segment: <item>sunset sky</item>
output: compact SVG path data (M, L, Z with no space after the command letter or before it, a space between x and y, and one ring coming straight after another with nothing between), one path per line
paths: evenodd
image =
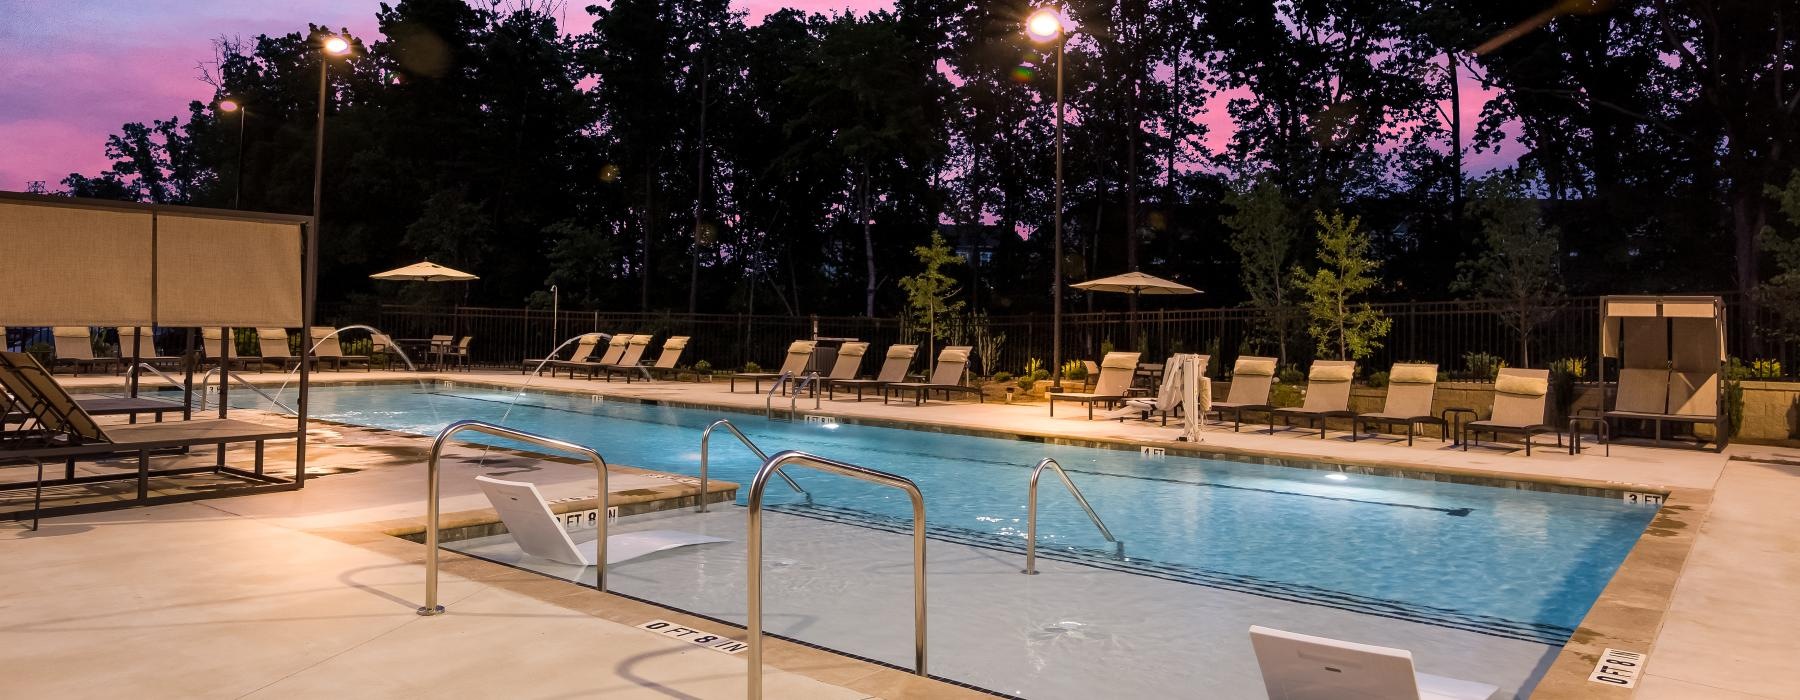
M78 2L0 0L0 190L25 190L29 181L42 179L53 191L70 171L92 175L111 165L102 152L105 138L124 123L185 115L188 101L211 98L210 88L198 80L201 63L211 59L213 41L220 36L249 37L298 31L310 21L372 37L379 0L312 0L302 3L247 2L242 0L82 0ZM737 0L753 23L781 6L823 12L891 7L891 0ZM569 2L565 26L586 28L585 2ZM1516 150L1502 158L1476 157L1470 169L1483 170L1516 156ZM1230 133L1222 115L1209 116L1215 140ZM1465 107L1465 123L1472 125L1480 104L1472 100Z

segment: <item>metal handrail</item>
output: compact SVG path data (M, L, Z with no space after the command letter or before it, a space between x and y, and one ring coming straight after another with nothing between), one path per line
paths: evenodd
M125 380L128 386L136 375L139 369L143 369L148 370L163 379L176 388L185 390L186 386L181 382L164 372L145 362L139 362L135 366L128 368L125 374Z
M792 372L784 370L772 384L771 389L766 392L765 403L765 419L773 419L772 401L775 394L781 386L792 379Z
M797 402L799 394L819 380L820 376L817 372L810 372L802 376L798 383L794 385L789 393L790 399L790 407L789 420L792 421L797 412ZM815 404L815 410L820 409L820 397L816 386L814 390Z
M917 675L926 676L926 521L923 497L915 483L904 477L796 451L782 451L763 463L753 482L749 499L748 542L748 595L747 642L749 646L748 671L748 699L762 699L762 614L761 610L762 528L762 497L769 478L790 464L794 464L903 490L909 495L913 509L915 662Z
M606 592L607 551L608 470L604 458L592 448L566 441L508 428L476 420L461 420L451 424L439 433L431 448L428 464L428 490L426 542L427 551L425 593L425 605L416 610L420 616L434 616L446 611L437 601L439 554L440 473L439 462L443 448L451 437L461 432L472 431L586 456L597 470L597 502L596 577L595 590Z
M251 391L261 396L268 401L292 414L297 414L296 410L284 404L276 397L269 394L237 374L228 374L230 378ZM203 377L200 389L200 403L199 410L207 410L207 404L208 388L213 377L221 372L218 368L212 368Z
M719 419L708 426L703 432L700 445L700 460L699 473L700 485L699 506L696 512L707 512L709 449L709 437L716 428L724 427L732 434L761 461L766 463L770 457L727 419ZM812 495L784 473L780 473L781 478L794 490L804 495L808 506L812 503Z
M1020 572L1029 575L1036 575L1035 563L1038 487L1039 478L1046 468L1053 468L1070 493L1096 526L1104 538L1115 545L1115 557L1123 559L1123 543L1116 539L1058 462L1053 458L1046 457L1038 462L1033 470L1030 480L1028 502L1028 537L1026 551L1026 567Z

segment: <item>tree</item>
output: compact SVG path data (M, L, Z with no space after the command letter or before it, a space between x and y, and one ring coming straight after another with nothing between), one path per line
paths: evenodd
M1291 204L1278 186L1268 180L1261 180L1245 191L1231 191L1226 196L1227 203L1236 210L1220 220L1234 231L1229 243L1240 257L1240 281L1249 298L1247 306L1257 310L1262 332L1275 342L1281 362L1287 362L1288 339L1298 320L1293 308L1293 300L1287 279L1288 271L1293 262L1297 237L1297 219Z
M1519 366L1530 367L1530 341L1534 330L1553 315L1564 291L1560 269L1559 229L1544 224L1539 203L1526 195L1526 179L1516 170L1494 174L1474 185L1470 215L1480 224L1484 246L1475 256L1458 264L1459 275L1454 287L1484 300L1519 336Z
M1361 359L1372 353L1391 329L1392 321L1361 298L1376 287L1379 282L1374 273L1379 265L1368 257L1369 238L1359 231L1360 220L1338 211L1329 216L1315 211L1314 220L1318 227L1318 269L1310 273L1295 267L1296 284L1306 295L1305 308L1310 321L1309 332L1317 342L1316 351L1320 356L1336 356L1338 360Z
M1773 313L1775 321L1773 326L1762 330L1789 341L1800 340L1800 235L1791 230L1783 231L1772 226L1764 228L1762 244L1775 258L1777 273L1760 284L1755 297ZM1768 195L1776 201L1790 228L1800 227L1800 170L1795 170L1784 187L1768 187Z
M920 273L899 279L899 285L906 292L909 327L914 331L925 331L928 341L928 357L936 357L935 341L950 338L953 326L946 322L955 317L965 306L964 300L951 301L959 292L957 280L941 271L945 265L961 264L962 260L939 233L934 230L928 244L916 247L912 253L925 267Z

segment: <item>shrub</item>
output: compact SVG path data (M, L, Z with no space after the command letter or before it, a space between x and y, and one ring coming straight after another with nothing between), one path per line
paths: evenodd
M744 366L744 373L757 373L762 372L762 368L759 364L752 361L753 362L746 362Z
M1575 398L1575 384L1586 375L1585 358L1570 357L1550 362L1550 378L1556 414L1561 419L1566 419L1570 414Z
M1465 368L1472 380L1493 382L1500 369L1507 367L1505 360L1496 355L1484 352L1467 352L1463 357Z
M1087 369L1081 360L1071 359L1064 363L1062 367L1062 376L1065 380L1082 381L1087 378Z
M1300 387L1291 383L1282 383L1271 386L1270 405L1279 408L1297 407L1303 405L1303 393Z
M1115 351L1116 347L1112 341L1110 339L1106 340L1103 340L1100 345L1100 352L1102 357Z
M1749 368L1749 378L1760 380L1777 380L1783 377L1782 367L1779 360L1771 359L1759 359L1752 362Z
M1368 376L1366 382L1369 387L1376 388L1381 388L1387 386L1390 374L1386 371L1377 371Z
M998 371L992 377L992 381L1003 383L1011 381L1013 379L1013 375L1009 372L1005 371Z
M1306 375L1295 366L1290 365L1281 368L1278 373L1278 380L1280 384L1295 385L1305 383Z
M698 372L707 372L711 370L712 366L710 362L704 359L697 362L693 365L693 369Z

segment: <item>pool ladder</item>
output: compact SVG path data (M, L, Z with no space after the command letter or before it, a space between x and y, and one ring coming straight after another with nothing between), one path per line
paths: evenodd
M748 612L747 620L748 668L748 699L761 700L763 671L762 584L762 501L764 491L772 475L785 477L782 470L792 464L898 489L908 494L912 507L915 674L927 677L926 652L926 517L923 496L913 481L900 476L797 451L783 451L767 459L758 471L751 486L749 501L747 556Z
M709 439L714 430L723 426L760 460L765 463L769 460L769 456L727 419L718 419L711 424L703 431L700 445L699 488L699 506L696 512L707 512L708 492ZM795 491L805 496L805 504L809 505L813 503L812 495L784 473L778 473L780 477Z
M818 372L810 372L800 376L797 381L792 371L783 371L767 393L765 403L765 418L771 420L780 420L792 422L797 414L797 401L800 393L816 383L820 378ZM792 386L789 393L790 405L785 418L776 418L773 409L773 397L783 386ZM818 387L814 386L815 410L821 407Z
M1107 541L1114 544L1114 558L1124 559L1124 546L1121 540L1116 539L1058 462L1053 458L1046 457L1038 462L1031 474L1028 499L1028 530L1025 568L1020 572L1029 575L1037 574L1035 567L1037 536L1037 521L1038 485L1040 477L1046 469L1053 469L1067 489Z

